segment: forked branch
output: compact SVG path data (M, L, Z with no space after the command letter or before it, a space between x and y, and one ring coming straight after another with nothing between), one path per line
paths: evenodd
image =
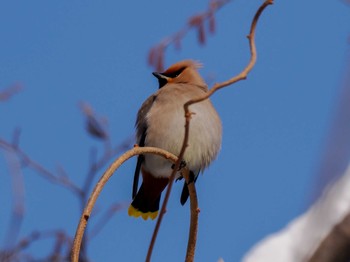
M188 145L191 115L189 108L190 105L206 100L218 90L222 88L233 84L241 80L246 79L248 74L252 69L256 63L257 55L255 41L255 37L256 27L260 16L267 6L273 4L273 0L266 0L258 9L252 21L249 36L248 34L251 56L248 64L240 74L226 81L216 84L203 96L189 101L184 104L185 117L186 121L185 128L185 133L181 150L170 178L165 197L162 206L152 238L146 259L147 262L151 261L150 260L154 245L163 216L165 212L170 193L175 176L182 160L186 149ZM195 248L196 246L198 220L198 203L192 203L192 199L197 202L196 196L192 195L191 202L191 220L190 235L186 257L186 261L190 262L194 261ZM189 185L190 193L195 194L194 182ZM197 220L197 221L193 221L192 219Z

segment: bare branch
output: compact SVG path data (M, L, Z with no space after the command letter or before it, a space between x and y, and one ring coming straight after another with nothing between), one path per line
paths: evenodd
M121 143L121 144L111 149L107 146L106 145L105 150L101 158L97 160L96 157L96 153L95 151L91 151L91 156L90 165L87 176L86 176L82 189L83 194L88 194L92 185L94 178L98 171L102 169L111 159L113 157L125 150L129 148L135 138L131 137L126 139ZM85 200L83 204L84 206L86 201ZM106 140L109 141L109 139Z
M196 99L193 99L187 102L184 106L185 110L187 116L189 113L188 107L192 104L194 104L205 100L218 90L222 88L233 84L239 81L244 80L248 77L247 76L254 66L257 59L257 55L255 41L255 34L257 23L261 14L267 6L273 4L273 0L266 0L261 6L256 13L252 22L250 32L248 36L251 55L250 60L248 64L241 73L234 77L226 81L219 83L214 84L214 85L205 96L200 97Z
M15 84L2 91L0 91L0 102L3 102L10 99L11 97L22 90L22 85L18 84Z
M86 119L86 124L85 124L88 134L95 138L99 139L104 142L104 153L98 160L97 155L97 150L93 147L90 153L90 158L89 169L84 181L81 191L80 201L81 211L82 212L84 208L96 175L99 170L113 157L119 153L124 149L130 147L131 142L127 142L131 139L126 139L123 143L115 148L112 148L112 145L108 129L107 123L107 119L99 116L95 113L92 107L88 103L84 102L80 102L79 105ZM82 251L81 255L86 258L87 249L86 238L83 238L81 247Z
M197 239L198 225L198 218L200 210L198 206L198 200L194 181L190 182L189 178L189 174L187 169L183 170L183 175L185 179L188 186L190 199L190 208L191 214L190 225L188 243L187 247L186 260L184 261L194 261L195 250L196 246Z
M92 108L89 104L85 102L81 102L79 105L83 113L86 118L86 129L89 134L93 137L103 140L108 139L109 136L107 128L107 119L105 118L98 117L95 113Z
M13 245L16 241L20 231L24 215L25 209L25 188L23 178L19 161L16 156L14 152L6 151L5 153L5 157L7 160L10 173L12 181L12 188L13 196L12 213L5 240L6 246L11 249Z
M187 146L187 140L186 143L184 142L183 146L180 152L179 156L178 156L171 174L169 178L169 181L163 203L161 208L159 214L153 234L151 240L147 254L146 258L146 262L150 262L152 253L159 230L163 217L166 211L167 202L168 202L173 183L175 179L176 174L180 168L181 162L183 158L185 150ZM187 179L185 178L187 182L188 181L188 177Z
M150 245L146 259L147 262L150 260L154 245L160 225L163 216L165 212L171 189L176 173L179 167L184 155L186 149L188 145L189 134L190 126L190 122L192 113L189 110L189 106L196 103L200 102L210 97L214 93L218 90L222 88L233 84L241 80L246 79L247 75L252 69L255 64L257 55L256 53L255 38L255 32L257 23L261 14L265 8L269 5L273 4L273 0L266 0L260 7L256 13L253 19L251 26L250 32L248 36L250 46L251 56L250 60L248 64L240 74L224 82L215 84L206 95L189 101L184 104L185 117L186 121L185 128L185 133L182 148L178 157L178 160L176 161L174 169L169 179L169 182L164 201L161 209ZM194 249L196 244L195 242L190 245L193 250L187 252L186 261L194 261ZM195 211L191 209L191 213L197 213L197 220L198 218L198 206ZM195 209L195 205L193 202L193 206ZM195 231L193 228L193 231L197 232L197 228ZM193 237L193 241L197 240ZM198 221L194 224L197 225ZM192 208L192 202L191 205Z
M97 154L96 150L92 150L90 156L91 154L90 160L89 169L84 181L81 191L80 199L81 212L83 212L85 206L92 186L94 182L94 179L99 170L103 168L112 158L127 148L130 148L131 141L133 141L133 138L129 138L124 140L121 144L111 149L109 136L104 140L105 144L105 149L103 154L100 159L96 159L96 154ZM86 247L87 249L85 237L82 242L82 247L83 253L87 252ZM106 224L101 224L101 228Z
M71 255L71 260L74 262L78 262L81 244L87 223L97 199L103 188L109 179L118 168L126 161L130 158L136 155L143 154L156 154L162 156L171 161L174 162L178 159L176 156L164 150L158 148L148 147L135 147L128 151L114 161L99 180L90 196L80 220L79 224L77 228L73 244Z

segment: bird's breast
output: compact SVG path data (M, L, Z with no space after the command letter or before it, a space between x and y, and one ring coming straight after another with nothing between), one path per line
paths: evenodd
M159 95L149 111L146 115L147 129L145 142L145 146L151 146L161 148L170 152L176 155L180 154L185 132L185 121L183 104L195 96L184 93L180 93L176 95L163 96ZM209 100L204 101L190 106L190 110L193 114L190 123L189 142L185 152L184 158L190 170L203 170L216 157L221 145L221 141L222 131L221 122L214 108ZM147 155L145 158L145 168L152 172L155 176L169 176L171 172L171 163L167 160L161 157L153 155ZM202 93L200 92L197 97Z

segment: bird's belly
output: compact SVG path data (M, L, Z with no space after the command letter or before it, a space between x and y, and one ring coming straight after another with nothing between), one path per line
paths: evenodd
M190 122L190 129L188 145L184 155L184 159L189 169L197 172L204 169L216 156L221 146L221 123L214 109L210 109L202 103L191 106L191 111L195 113ZM182 108L175 109L171 107L167 113L163 111L167 109L162 108L162 113L167 115L167 118L162 117L154 118L158 114L152 114L150 118L145 143L146 146L151 146L161 148L178 156L182 147L185 132L185 121L184 112ZM146 155L144 167L155 176L160 177L169 177L172 171L172 163L160 156L152 155Z

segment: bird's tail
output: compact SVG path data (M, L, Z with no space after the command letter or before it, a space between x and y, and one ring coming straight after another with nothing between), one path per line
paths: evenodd
M157 183L149 183L144 180L138 192L132 202L128 210L128 215L135 217L142 217L145 221L150 217L153 221L157 217L158 213L161 194L168 182L168 179L163 179L155 178L157 181Z
M156 199L151 199L145 194L144 185L142 184L137 194L129 207L128 212L129 215L135 217L139 217L141 216L145 221L149 218L153 220L157 217L158 213L160 200L160 196Z

